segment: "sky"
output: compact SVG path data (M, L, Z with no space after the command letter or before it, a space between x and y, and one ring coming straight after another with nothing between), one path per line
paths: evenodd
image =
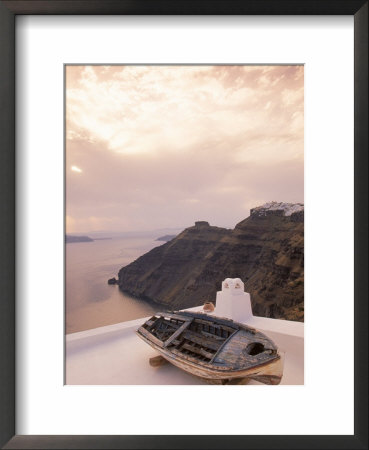
M212 225L233 228L239 222L249 216L250 209L269 201L304 202L304 74L302 66L66 66L66 232L119 231L140 231L170 228L186 228L198 220L206 220Z

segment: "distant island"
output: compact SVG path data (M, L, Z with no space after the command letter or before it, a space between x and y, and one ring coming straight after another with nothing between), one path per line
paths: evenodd
M169 309L181 309L201 305L206 301L214 302L217 291L221 289L221 282L226 278L241 278L245 284L245 290L251 294L253 313L260 316L300 321L304 321L304 204L299 204L270 202L250 210L250 216L237 224L234 229L229 229L212 226L206 221L197 221L194 226L187 228L169 242L156 247L119 271L117 283L122 291L141 299L156 302Z
M93 242L94 240L87 236L78 236L66 235L65 238L65 242L68 243L89 242Z
M156 241L161 241L168 242L176 237L176 235L166 235L162 236L156 239Z

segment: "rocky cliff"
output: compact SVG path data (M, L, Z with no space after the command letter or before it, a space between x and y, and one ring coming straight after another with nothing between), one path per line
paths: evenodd
M206 222L196 222L195 226L189 227L172 240L150 251L119 271L118 282L120 289L135 296L162 304L166 309L178 309L200 305L207 301L215 301L216 291L221 289L221 281L228 277L233 278L240 277L244 282L246 291L250 292L254 315L302 321L304 316L304 214L303 205L272 202L251 210L250 217L240 222L233 230L211 226Z

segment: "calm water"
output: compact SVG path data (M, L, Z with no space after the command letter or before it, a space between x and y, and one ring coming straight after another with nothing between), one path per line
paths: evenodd
M131 297L121 292L116 285L107 285L107 279L116 277L120 268L128 264L151 249L164 243L150 238L114 238L107 240L97 240L93 242L66 244L66 332L70 333L120 322L145 317L159 310L161 306L148 303Z

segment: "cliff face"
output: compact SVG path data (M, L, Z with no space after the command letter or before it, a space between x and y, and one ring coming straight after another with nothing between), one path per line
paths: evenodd
M246 291L250 292L254 315L303 321L304 281L304 229L303 206L292 211L269 208L251 210L251 216L239 223L233 230L211 226L206 222L197 222L195 226L186 229L171 241L150 251L119 271L119 285L122 290L138 297L156 301L168 309L178 309L200 305L207 301L215 301L216 291L221 289L221 281L228 277L233 278L240 277L244 282Z

